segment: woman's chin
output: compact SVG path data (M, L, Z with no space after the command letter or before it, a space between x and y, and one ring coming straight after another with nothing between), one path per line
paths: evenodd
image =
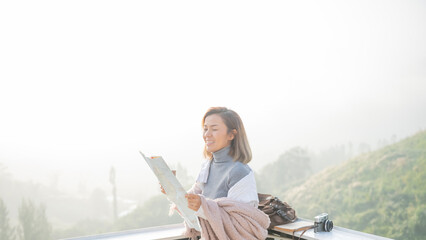
M206 151L212 153L216 151L216 149L214 147L210 146L206 146Z

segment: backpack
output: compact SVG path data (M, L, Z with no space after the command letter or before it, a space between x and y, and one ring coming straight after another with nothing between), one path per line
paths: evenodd
M268 215L270 219L270 225L267 229L271 229L275 226L294 222L297 218L295 211L290 205L269 194L264 194L258 193L259 201L258 209Z

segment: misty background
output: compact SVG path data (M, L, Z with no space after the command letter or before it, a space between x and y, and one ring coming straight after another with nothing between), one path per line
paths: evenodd
M160 155L174 168L194 181L203 160L201 118L210 106L225 106L236 111L244 122L253 153L252 168L256 171L274 161L287 150L300 146L316 154L341 146L354 155L402 139L426 127L426 4L422 1L317 1L222 2L204 3L196 1L172 2L107 1L35 2L2 1L0 5L0 163L2 168L15 179L56 189L66 196L83 197L100 190L107 198L111 196L110 169L115 168L118 197L130 202L119 209L122 215L132 206L160 193L157 180L139 154L139 150L148 155Z

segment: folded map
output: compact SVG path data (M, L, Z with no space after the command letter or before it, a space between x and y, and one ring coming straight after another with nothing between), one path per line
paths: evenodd
M146 157L141 151L140 153L148 164L151 169L158 179L160 183L165 191L170 201L174 203L177 207L182 217L190 228L193 228L199 231L201 230L198 218L193 210L189 209L187 205L187 200L184 195L187 193L180 183L174 175L162 157Z

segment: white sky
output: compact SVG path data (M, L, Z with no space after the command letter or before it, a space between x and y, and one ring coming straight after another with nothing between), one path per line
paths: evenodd
M156 181L139 155L138 149L149 155L161 155L172 164L179 162L195 177L202 159L201 118L209 106L226 106L237 111L245 123L254 156L252 167L257 169L274 160L287 149L298 145L316 150L338 144L367 142L375 147L378 140L396 135L400 139L426 127L426 3L422 1L385 1L52 1L0 1L0 160L16 178L50 182L55 174L63 174L58 183L64 188L70 180L96 185L108 181L109 166L116 165L118 179L131 190L129 180L146 183L142 187L157 189Z

